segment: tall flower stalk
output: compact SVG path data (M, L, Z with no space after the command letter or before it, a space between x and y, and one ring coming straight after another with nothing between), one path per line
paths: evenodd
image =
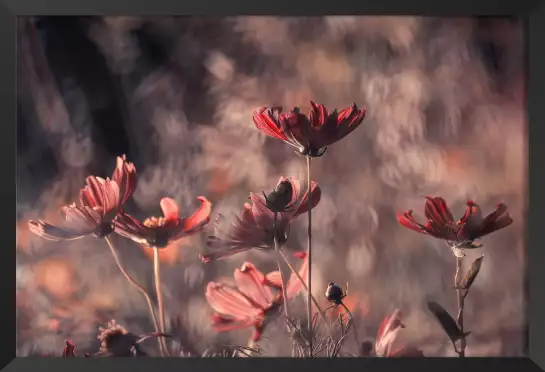
M277 257L277 261L278 271L279 272L282 289L282 294L284 299L288 298L287 295L286 282L282 271L281 264L281 257L279 247L277 232L276 228L278 220L278 212L274 212L273 230L274 234L274 246ZM288 305L288 301L284 301L284 312L286 319L290 319ZM289 325L288 330L289 332Z
M306 157L307 169L307 187L309 195L309 204L313 205L310 194L311 186L311 157L322 157L329 146L345 137L359 126L365 117L365 109L358 109L355 104L339 112L335 109L331 114L324 105L311 102L311 110L307 117L296 107L288 113L282 113L282 107L260 108L253 113L253 120L257 129L269 136L280 140L286 143L299 155ZM311 280L312 268L312 214L309 209L308 218L308 247L307 251L309 262L309 268L307 276L307 303L308 329L312 333L312 285ZM310 354L312 358L312 338L310 338Z
M307 250L308 258L309 265L307 275L307 281L308 285L307 294L307 326L309 331L312 334L312 267L312 212L309 208L308 215L308 246ZM312 193L310 192L311 186L311 157L306 155L307 177L307 187L309 198L309 204L312 205ZM309 339L309 356L312 357L313 343L312 335Z
M127 281L137 289L144 297L146 301L150 315L152 319L155 332L164 332L159 326L158 320L154 308L153 303L150 296L143 286L138 283L125 269L123 265L120 260L117 250L114 245L110 237L106 237L105 240L109 247L115 262L120 271ZM163 343L159 337L157 340L161 355L164 355L165 352L163 347Z
M93 176L87 177L85 186L80 190L79 204L73 203L60 209L64 215L65 223L61 226L54 226L42 220L28 222L29 230L45 239L53 241L74 240L87 237L104 238L120 271L130 284L140 291L146 300L155 331L159 333L159 326L151 298L147 291L125 270L110 236L116 228L116 221L124 206L135 190L137 185L136 169L133 163L127 161L126 156L124 155L116 158L116 165L111 178L104 178ZM162 341L158 339L161 354L163 352Z
M178 240L184 237L192 235L202 230L210 220L210 216L212 204L205 197L197 197L201 205L191 216L185 218L181 217L179 207L175 200L168 198L161 199L160 206L163 213L163 217L150 217L142 222L136 219L125 212L121 212L116 221L116 232L121 235L147 247L153 249L153 256L154 278L158 307L160 332L165 333L166 331L163 296L162 297L160 269L159 250L164 248ZM162 345L167 355L169 354L168 348L164 339L161 339Z
M165 314L163 298L162 291L162 285L160 273L159 249L155 247L153 248L154 274L154 278L157 300L159 315L159 320L160 332L164 333L166 332L165 319ZM168 356L168 348L166 348L165 352ZM163 345L164 348L167 345Z
M513 221L504 204L499 204L493 212L483 218L480 207L471 200L467 201L465 214L459 220L454 220L453 215L444 199L440 197L426 197L425 212L428 221L424 224L420 223L412 216L412 209L397 216L400 224L414 231L444 240L450 248L456 259L456 268L454 280L454 286L457 296L458 312L455 320L441 305L434 302L428 302L428 308L435 316L451 340L455 351L461 358L465 357L466 338L471 332L464 331L464 311L465 299L480 270L481 265L484 255L476 259L463 278L461 273L463 261L464 251L468 249L476 249L484 246L477 241L484 236L509 226ZM456 348L456 342L460 340L460 348Z
M465 296L463 295L463 291L460 287L462 278L461 273L463 257L456 257L456 262L455 285L457 295L458 313L456 321L459 328L461 332L460 345L460 349L458 350L458 354L461 358L465 357L466 340L466 336L464 333L464 323L463 316L465 300Z

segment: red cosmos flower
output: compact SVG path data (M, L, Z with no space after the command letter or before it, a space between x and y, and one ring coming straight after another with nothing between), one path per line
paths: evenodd
M304 156L319 157L325 152L328 146L342 139L359 126L364 118L366 110L357 108L355 103L351 106L339 112L335 109L331 114L324 105L311 102L312 108L308 117L301 113L297 107L287 114L283 114L281 106L269 108L263 107L253 112L253 120L256 127L265 134L283 141L295 149L297 153Z
M506 227L510 225L513 221L508 212L505 204L499 204L494 212L483 218L481 210L477 204L470 200L467 203L466 211L463 217L455 222L451 212L444 199L440 197L426 197L427 201L425 205L425 214L428 220L425 225L418 223L412 215L412 209L402 215L398 213L397 217L400 224L412 230L438 238L446 240L453 250L454 254L458 257L464 257L463 249L469 249L478 248L483 245L475 241L475 240L493 232Z
M179 208L175 200L168 198L161 199L160 205L163 213L163 217L149 217L143 223L122 211L115 222L115 231L119 234L141 244L154 248L163 248L182 237L191 235L200 231L209 222L212 204L204 197L201 196L197 198L201 203L200 208L189 217L185 218L180 218Z
M29 230L46 239L55 241L64 240L73 240L88 236L105 237L114 230L114 221L126 201L130 198L136 187L136 170L133 164L126 161L126 157L117 157L117 164L112 175L112 179L92 176L87 177L85 186L80 191L80 205L72 204L61 209L66 221L65 226L61 227L54 226L42 220L36 221L29 221Z
M236 269L234 275L236 287L231 286L223 283L211 282L207 285L205 296L210 305L216 313L212 318L214 330L220 332L250 327L254 327L253 341L259 340L269 317L276 313L284 301L281 291L280 272L274 271L265 275L252 264L246 261L240 269ZM292 298L304 287L293 272L286 286L288 299ZM298 272L301 278L306 278L308 269L308 261L306 253L300 251L294 255L304 260Z
M206 263L215 260L224 258L254 248L266 250L274 248L274 234L273 230L274 214L267 206L267 201L263 195L249 193L252 204L246 203L240 217L236 216L230 230L226 230L220 226L219 221L215 222L215 235L209 237L207 243L214 251L200 256L202 261ZM277 221L276 228L278 245L282 245L287 241L290 224L294 218L309 211L308 190L303 196L298 204L300 186L298 181L293 177L287 178L281 176L276 189L287 190L284 183L288 182L291 186L289 203L281 203L287 206L277 213ZM316 207L321 197L321 190L317 183L313 181L311 185L312 199L312 208Z
M401 313L397 308L391 315L384 318L379 328L377 335L375 346L375 354L379 357L422 357L424 356L422 351L412 346L404 346L392 351L393 345L400 329L405 328L401 321Z

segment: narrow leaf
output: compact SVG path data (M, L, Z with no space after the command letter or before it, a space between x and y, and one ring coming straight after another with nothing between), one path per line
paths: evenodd
M469 290L476 278L480 270L482 262L484 258L484 255L475 260L472 264L470 268L462 280L460 284L458 289L460 289Z
M469 333L464 334L458 327L456 322L448 312L440 305L435 302L428 302L428 309L433 313L452 342L454 342L465 336L467 336Z

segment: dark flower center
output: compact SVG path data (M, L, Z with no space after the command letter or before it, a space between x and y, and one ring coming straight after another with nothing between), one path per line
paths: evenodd
M164 248L169 245L170 239L170 235L167 231L158 230L151 236L147 239L148 244L152 247L159 248Z
M115 227L115 223L113 222L102 222L97 228L95 232L95 235L100 238L106 237L107 236L114 231Z
M170 239L170 235L169 231L165 227L169 221L163 217L150 217L143 222L144 225L148 227L153 229L153 233L147 238L147 242L149 246L159 248L163 248L168 246Z

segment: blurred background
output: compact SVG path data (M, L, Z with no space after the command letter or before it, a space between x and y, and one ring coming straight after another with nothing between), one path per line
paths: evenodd
M27 220L39 218L59 223L59 207L75 200L87 174L110 176L117 156L125 153L138 169L139 186L127 209L139 218L159 214L159 199L164 196L174 197L188 216L197 206L196 196L204 195L214 202L214 213L239 213L250 191L272 190L280 176L295 176L305 183L305 160L279 141L266 138L253 127L251 110L264 105L298 106L308 112L310 99L336 109L355 103L368 109L363 125L313 163L313 178L320 183L324 194L313 215L314 252L313 289L321 302L328 281L350 284L347 304L356 316L360 338L373 341L381 319L397 307L403 311L406 327L399 337L422 348L427 356L454 356L450 342L425 306L428 300L437 301L454 315L457 307L453 284L456 260L444 242L401 228L394 213L412 208L422 219L425 194L444 196L458 217L470 197L488 213L500 202L506 203L515 222L509 227L484 238L485 247L467 254L466 267L480 254L486 254L482 269L466 301L465 328L472 331L467 348L467 356L520 356L525 354L524 234L526 202L527 149L525 103L524 40L522 21L512 18L432 18L388 16L312 17L228 17L20 17L18 24L17 253L17 356L61 354L65 339L74 340L78 353L97 351L96 328L114 318L135 334L153 331L144 299L120 274L104 241L91 239L64 243L47 242L28 232ZM216 335L210 328L210 310L203 296L207 281L232 277L234 269L248 259L266 273L277 266L274 257L258 252L244 253L206 266L197 257L205 249L204 235L182 240L160 252L167 315L180 352L198 354L230 344L245 344L251 331L243 330ZM126 268L152 291L151 251L114 235ZM260 345L266 356L289 355L283 327L270 327ZM301 250L306 248L306 218L295 221L286 249ZM345 349L353 350L357 347L350 336Z

